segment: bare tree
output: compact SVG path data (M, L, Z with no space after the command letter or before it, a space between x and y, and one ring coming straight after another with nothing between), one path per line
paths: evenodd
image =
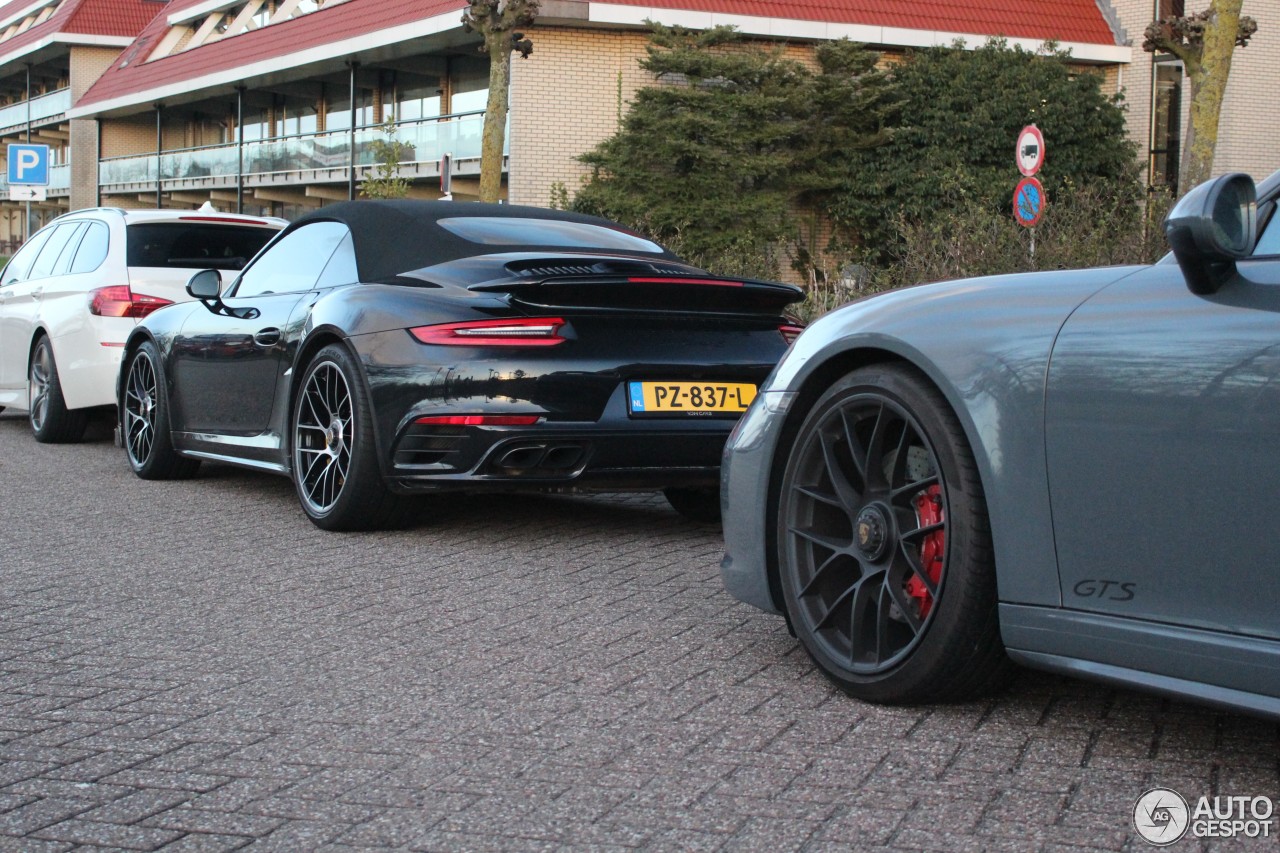
M1144 51L1170 53L1182 61L1191 86L1190 123L1179 172L1179 194L1210 178L1218 136L1219 118L1235 47L1245 47L1257 28L1255 19L1241 14L1243 0L1211 0L1210 8L1197 14L1167 17L1154 22L1145 30Z
M539 0L471 0L461 19L465 30L478 32L484 40L480 50L488 54L490 61L490 79L482 139L480 189L480 201L485 202L498 202L501 191L502 160L507 117L511 52L517 52L525 59L532 51L532 42L519 30L532 24L539 12Z

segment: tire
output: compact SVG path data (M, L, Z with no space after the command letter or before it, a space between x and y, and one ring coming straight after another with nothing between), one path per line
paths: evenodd
M674 487L665 489L663 493L669 504L682 516L692 521L706 523L713 523L721 521L721 511L719 491L713 488L679 488Z
M42 443L73 443L81 440L87 427L88 410L70 410L66 406L51 343L47 335L41 335L32 352L28 372L29 390L28 407L29 419L35 439Z
M995 571L986 504L974 459L959 422L940 393L920 374L905 366L883 365L855 370L829 388L806 417L788 456L779 503L779 575L789 619L799 640L823 673L851 696L874 702L896 704L963 700L1001 686L1011 669L999 635Z
M172 445L169 403L158 351L152 342L146 340L132 353L127 364L121 410L121 436L131 468L138 477L147 480L174 480L191 478L199 468L200 461L182 457Z
M291 452L293 480L303 510L314 524L325 530L344 531L380 529L401 524L405 502L389 490L383 480L376 455L371 408L354 358L342 344L331 344L322 349L307 366L293 404L291 422Z

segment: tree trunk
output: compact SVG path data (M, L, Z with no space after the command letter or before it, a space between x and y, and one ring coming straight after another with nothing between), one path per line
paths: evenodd
M1205 28L1202 52L1198 62L1186 62L1186 68L1191 88L1190 121L1179 175L1179 195L1211 177L1218 135L1219 119L1240 25L1240 18L1243 0L1214 0L1212 8L1216 18Z
M488 99L482 137L480 188L480 202L499 202L501 197L503 152L508 111L508 94L510 79L510 63L511 45L510 34L504 30L487 36L487 49L490 59L490 73Z

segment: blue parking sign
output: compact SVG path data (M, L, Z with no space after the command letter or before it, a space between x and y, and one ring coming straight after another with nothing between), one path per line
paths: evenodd
M7 178L10 185L24 185L47 186L49 182L49 146L32 144L9 144L7 148L8 160L8 171Z

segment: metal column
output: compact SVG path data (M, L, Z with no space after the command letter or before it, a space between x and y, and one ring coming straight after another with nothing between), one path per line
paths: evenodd
M237 86L237 113L236 117L238 166L237 171L236 204L236 214L243 214L244 172L244 159L243 146L244 142L243 131L243 106L245 86Z
M349 140L349 159L348 200L354 200L356 196L356 189L355 170L356 166L355 155L356 133L356 73L359 66L359 62L353 61L349 63L350 69L350 93L349 97L350 115Z
M156 114L156 157L157 161L155 201L157 210L162 207L162 191L161 180L162 158L162 115L163 105L157 102L154 106Z

